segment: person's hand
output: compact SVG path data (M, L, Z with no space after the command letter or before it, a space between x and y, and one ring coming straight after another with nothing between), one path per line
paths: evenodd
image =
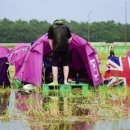
M53 40L49 39L49 44L51 48L52 51L53 48L52 41Z
M68 43L70 44L72 40L72 37L68 39Z

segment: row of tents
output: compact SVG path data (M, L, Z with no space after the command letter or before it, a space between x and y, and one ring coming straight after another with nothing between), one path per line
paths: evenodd
M27 83L32 84L36 86L41 87L43 83L47 83L50 81L46 79L52 78L51 73L51 53L52 51L48 41L48 34L45 34L39 38L31 45L26 44L24 43L18 44L12 48L11 49L1 46L0 47L0 85L9 85L9 78L7 70L9 66L9 65L13 65L15 68L15 72L14 79L16 79L24 83ZM70 70L69 78L70 78L75 81L75 77L77 73L78 73L80 77L80 81L83 82L87 83L95 87L105 82L101 75L100 70L100 63L97 52L95 50L86 40L75 34L72 34L72 41L69 45L70 62L69 66ZM104 78L108 81L108 75ZM110 72L111 68L109 67L108 71ZM63 76L61 75L60 79ZM60 64L59 67L60 69Z

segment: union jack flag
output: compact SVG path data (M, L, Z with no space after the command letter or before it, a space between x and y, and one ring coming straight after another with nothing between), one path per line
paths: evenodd
M104 83L108 85L109 86L124 85L126 85L130 87L130 57L112 57L111 55L107 61L106 69L104 77Z

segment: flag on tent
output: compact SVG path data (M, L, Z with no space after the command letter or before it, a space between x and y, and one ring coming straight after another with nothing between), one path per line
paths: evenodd
M107 60L106 71L104 77L104 83L108 85L109 86L121 85L125 85L130 86L130 57L109 57L108 62Z

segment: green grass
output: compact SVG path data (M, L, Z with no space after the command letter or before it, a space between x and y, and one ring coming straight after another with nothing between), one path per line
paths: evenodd
M115 56L119 57L122 56L126 56L126 53L130 50L130 46L116 46L118 45L114 46L115 50L114 48ZM103 47L101 46L96 46L94 47L96 50L98 54L101 59L103 58L107 58L109 55L109 46L108 45Z
M52 122L53 126L56 122L56 128L58 123L66 122L66 124L70 122L88 120L93 121L105 119L103 120L111 120L119 118L123 118L130 117L130 108L129 110L130 102L130 89L127 87L117 87L113 88L105 86L106 85L101 85L95 89L91 88L87 91L85 95L83 97L80 93L80 91L76 91L76 94L73 94L67 97L59 97L58 95L46 97L42 98L44 99L38 100L38 95L42 94L41 93L41 90L37 89L36 88L35 93L30 94L27 100L17 100L16 103L20 104L24 103L28 105L28 110L24 111L22 115L22 118L20 115L20 117L16 114L12 117L16 119L21 118L26 119L34 121L34 124L38 122L42 124L51 124ZM106 50L108 49L108 47L105 47L105 52L104 50L100 50L100 47L99 47L95 49L99 51L98 52L101 64L101 70L102 76L104 75L107 58L109 54ZM116 56L120 56L118 55L124 56L129 49L128 47L116 47L115 52ZM0 116L0 120L4 119L8 119L13 118L8 115L8 110L7 108L6 112L8 116ZM0 89L0 95L3 93L7 92L12 91L12 89ZM14 67L10 67L11 76L11 80L13 80L14 71ZM17 91L15 90L13 88L13 91Z

